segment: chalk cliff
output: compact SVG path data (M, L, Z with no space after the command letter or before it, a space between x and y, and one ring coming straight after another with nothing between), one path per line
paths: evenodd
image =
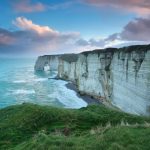
M36 71L44 71L44 67L46 66L50 66L48 67L52 70L58 70L59 59L60 55L45 55L43 56L39 56L38 59L37 59L34 67Z
M80 93L84 93L92 96L105 102L113 104L121 109L126 112L137 114L150 115L150 45L143 45L139 46L132 46L118 49L114 48L110 48L102 50L97 50L85 52L78 54L71 55L68 57L59 56L58 61L57 65L58 69L58 76L61 78L73 81L77 86Z

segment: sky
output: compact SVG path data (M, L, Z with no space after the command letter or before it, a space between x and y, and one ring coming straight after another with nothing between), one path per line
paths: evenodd
M108 47L119 47L136 44L150 44L150 0L0 0L0 57L29 57L41 55L59 54L66 53L78 53L84 51L96 49L102 49Z

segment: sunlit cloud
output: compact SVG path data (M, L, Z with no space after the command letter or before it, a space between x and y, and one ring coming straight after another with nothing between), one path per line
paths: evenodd
M45 5L41 2L32 3L32 1L30 0L13 0L15 1L11 1L13 7L15 11L20 12L29 12L27 13L33 12L44 11L46 9L46 5Z
M4 29L0 28L0 50L1 48L0 54L9 54L7 53L16 54L31 54L29 53L36 55L66 53L75 53L88 50L99 49L109 47L117 47L129 45L134 44L145 44L150 42L150 38L149 36L150 30L149 25L150 27L150 19L146 18L138 18L132 21L131 21L126 25L124 27L120 33L115 33L104 38L100 38L98 39L92 38L88 40L84 39L79 32L61 32L48 26L42 26L35 23L31 20L28 19L24 17L17 17L13 22L13 24L19 29L15 31L11 31Z
M1 29L0 27L0 45L12 45L15 41L15 39L12 34L8 31L4 29Z
M106 7L106 9L109 7L120 10L121 11L126 11L135 13L139 15L149 15L150 13L150 1L148 0L79 0L82 2L86 4L91 5L98 7Z
M77 0L75 1L73 0L57 1L57 3L53 3L50 1L46 3L45 1L40 0L37 2L36 2L32 0L12 0L14 1L8 0L11 4L16 12L21 12L28 13L35 12L39 12L47 10L51 10L64 9L69 7L75 4L79 4L84 5L84 4L93 6L98 7L104 7L107 9L112 8L116 10L130 12L130 13L134 13L140 16L145 16L150 15L150 1L148 0Z
M47 26L41 26L33 23L32 20L29 20L23 17L18 17L14 22L13 20L13 24L17 26L19 28L23 30L34 31L37 33L41 34L45 34L49 33L54 34L59 34L59 32L54 30Z
M63 49L68 48L69 50L74 43L75 40L79 38L80 34L79 32L60 32L47 26L41 26L34 23L26 18L22 17L18 17L17 19L13 21L13 24L18 27L18 30L16 31L12 31L1 29L0 32L0 46L2 46L6 53L8 52L13 53L13 49L17 50L21 53L22 52L23 53L27 51L29 52L38 53L49 53L53 52L58 53L58 51L61 53ZM12 43L14 47L10 48L8 48L8 46L10 43L10 41L14 42Z
M141 41L150 41L150 18L138 18L134 19L135 20L129 22L124 28L122 32L123 33L120 33L121 38L125 40L134 41L132 40Z
M150 35L149 37L150 29L150 18L137 18L131 21L126 25L124 27L120 33L115 33L105 38L97 40L93 38L92 38L88 40L83 39L79 39L76 44L81 46L90 47L92 46L98 48L115 47L123 46L127 45L138 44L146 44L150 43Z

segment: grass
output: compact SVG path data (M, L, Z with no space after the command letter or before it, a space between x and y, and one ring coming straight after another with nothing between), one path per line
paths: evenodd
M150 118L146 117L142 117L121 112L109 109L104 106L97 105L93 105L77 110L72 109L68 109L56 108L48 106L41 106L27 103L27 104L12 106L0 110L0 150L6 149L7 150L11 149L12 150L61 150L85 150L97 150L101 149L108 150L139 150L149 150L150 146Z

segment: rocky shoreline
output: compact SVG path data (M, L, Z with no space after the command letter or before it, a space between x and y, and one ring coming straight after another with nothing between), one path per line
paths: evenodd
M80 94L79 90L78 90L76 85L70 81L67 81L68 82L65 86L69 89L75 91L77 96L85 101L88 105L95 104L104 104L101 102L100 101L99 99L95 99L95 98L89 95L85 94ZM66 80L60 78L56 76L57 77L49 78L48 79L60 80L62 80L66 81Z
M103 104L100 102L101 101L90 96L85 94L81 95L78 90L75 84L74 84L70 82L66 84L66 86L67 88L75 91L77 96L80 98L82 98L88 105L95 104Z

